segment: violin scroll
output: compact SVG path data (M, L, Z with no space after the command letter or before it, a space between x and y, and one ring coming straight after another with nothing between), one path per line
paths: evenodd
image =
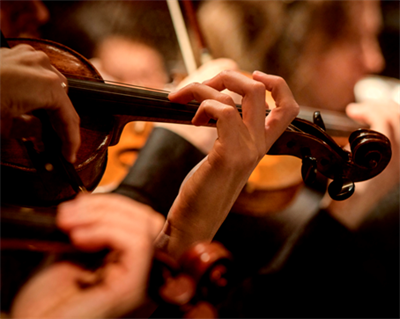
M381 165L386 165L390 161L391 153L390 141L383 135L377 132L364 129L360 129L350 134L349 140L353 156L353 161L358 165L367 169L377 169Z
M167 304L171 307L175 307L176 313L183 314L187 318L196 318L200 317L205 318L217 317L217 311L215 307L225 295L230 286L230 275L232 267L232 258L231 254L224 246L217 242L207 243L200 242L195 245L185 252L177 263L167 255L157 251L153 264L150 276L149 295L159 304Z
M344 200L350 197L354 192L355 188L354 183L361 181L367 180L379 174L385 169L391 158L391 147L389 139L384 135L374 131L366 129L360 129L355 131L350 135L349 140L352 153L341 148L323 129L320 125L296 118L271 148L268 154L273 155L290 155L302 159L302 176L306 185L311 185L315 180L318 172L329 179L333 180L328 188L329 195L335 200ZM322 122L322 117L318 122Z
M342 174L338 174L334 180L328 187L328 192L332 199L337 200L344 200L348 198L353 194L355 189L354 183L354 179L357 175L359 181L365 180L373 177L379 174L387 165L391 158L391 149L390 142L387 137L377 132L365 129L359 129L351 134L349 138L350 147L352 152L348 165L348 169L343 169ZM365 172L368 172L368 178L362 179L362 176L365 176Z
M379 174L387 165L391 158L391 145L389 139L385 136L377 132L366 129L359 129L351 134L349 138L350 147L352 152L348 165L348 170L344 168L341 175L337 174L336 178L329 186L328 191L331 197L336 200L343 200L348 198L354 193L355 187L354 185L355 177L360 181L371 178ZM366 172L368 172L368 178L366 178Z
M210 243L199 243L195 245L190 249L184 253L180 260L182 271L189 274L197 282L197 294L207 301L213 303L217 303L228 287L230 282L230 272L232 261L232 255L224 246L217 242Z

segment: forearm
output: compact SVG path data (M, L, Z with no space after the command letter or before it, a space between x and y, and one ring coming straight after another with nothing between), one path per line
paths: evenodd
M181 254L197 242L202 241L211 241L224 221L237 197L244 186L251 172L251 168L243 169L242 173L235 169L225 166L218 170L214 170L206 157L199 165L198 169L188 175L187 179L191 179L190 183L184 183L169 213L165 224L156 241L156 246L176 258L179 258Z

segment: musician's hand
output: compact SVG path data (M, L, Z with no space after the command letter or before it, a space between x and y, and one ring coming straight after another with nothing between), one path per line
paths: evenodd
M170 95L169 100L180 103L186 103L194 99L202 103L192 122L196 125L206 125L210 119L216 120L218 138L208 155L187 177L170 211L164 228L158 239L158 246L177 257L196 241L211 240L222 223L251 173L261 159L298 113L298 107L285 81L281 78L258 72L253 73L254 80L236 72L230 71L225 71L202 84L192 84ZM219 91L228 89L242 96L242 109L243 119L239 114L231 97ZM266 89L271 91L277 106L266 119L265 115L266 109L265 94Z
M208 154L212 148L217 135L215 128L202 126L200 127L197 126L183 125L171 123L155 123L155 125L172 131L185 139L195 146L205 154ZM238 71L239 69L237 63L230 59L222 58L214 59L202 65L194 72L185 78L177 85L177 90L191 83L198 82L202 82L215 76L222 71L229 70Z
M49 58L44 52L38 51L27 45L17 45L11 49L5 48L0 48L1 74L1 136L18 138L25 137L36 137L40 136L39 120L28 114L37 109L46 109L54 128L62 140L64 156L71 162L75 161L80 142L79 117L69 99L66 90L66 86L62 87L63 82L67 86L67 79L50 64Z
M59 227L69 234L72 242L75 246L84 251L96 251L107 248L111 251L100 270L94 273L69 262L57 262L43 269L32 277L17 296L12 309L12 315L19 318L115 318L127 313L140 306L146 297L147 280L153 254L153 241L163 225L164 218L149 207L122 196L113 194L106 195L82 195L71 201L60 205L57 220Z
M383 172L370 180L358 183L355 188L355 192L348 200L341 202L333 201L329 204L328 209L330 213L350 228L357 228L367 215L366 214L394 187L400 183L400 105L392 101L369 101L360 103L353 103L348 106L346 110L347 115L357 121L369 125L370 129L381 133L388 137L391 143L392 153L392 157L388 165Z
M239 71L239 66L234 60L225 58L217 58L219 59L214 59L207 62L202 65L195 71L185 78L177 85L177 89L180 89L192 83L205 81L217 75L221 72L226 71Z

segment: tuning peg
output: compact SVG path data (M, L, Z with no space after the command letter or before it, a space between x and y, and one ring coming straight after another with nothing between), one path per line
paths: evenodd
M320 112L319 111L315 111L313 115L313 123L320 127L322 130L326 131L325 125Z
M315 158L313 157L308 156L304 156L302 161L302 165L301 172L303 180L304 181L306 185L310 186L315 182L317 174L317 162Z
M344 200L348 198L354 193L355 187L354 182L344 179L339 179L331 182L328 188L328 191L331 198L335 200Z

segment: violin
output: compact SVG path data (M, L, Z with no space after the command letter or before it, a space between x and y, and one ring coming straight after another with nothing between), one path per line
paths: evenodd
M281 211L287 207L296 197L300 190L304 185L301 172L302 161L295 157L289 156L274 156L266 155L256 166L243 189L232 207L233 212L258 216ZM197 68L196 63L202 66L213 58L199 24L193 2L189 0L180 1L172 0L167 0L170 14L180 46L184 62L188 73L191 74ZM360 127L360 124L339 112L324 110L324 121L316 124L322 128L341 146L347 145L347 140L351 133ZM318 119L314 117L315 109L307 106L301 106L298 117L316 123ZM276 106L270 92L266 91L266 101L270 109ZM323 178L318 177L314 187L324 187ZM240 72L250 78L251 74L242 70ZM189 44L189 32L192 37L192 45ZM188 24L185 29L185 20Z
M105 83L97 71L88 60L76 52L60 44L51 41L34 39L7 39L10 47L23 43L27 44L46 53L55 67L67 77L69 85L69 96L81 119L81 137L82 141L74 168L85 188L90 191L97 186L103 174L107 161L107 147L117 144L123 128L128 122L137 121L165 122L190 124L199 104L194 101L185 105L169 102L167 92ZM328 189L330 196L336 200L344 200L354 193L354 183L372 178L381 172L389 162L391 157L390 141L382 134L366 129L360 129L353 132L349 138L351 152L342 149L325 131L321 115L317 112L314 117L314 123L298 118L293 121L267 153L271 155L288 155L302 159L301 175L306 184L311 184L319 173L332 180ZM76 196L76 188L72 187L70 179L61 173L62 169L39 169L37 165L33 165L31 158L20 141L9 139L2 141L1 158L2 180L3 185L2 198L3 203L20 206L33 207L49 207ZM209 125L213 126L216 122L210 121ZM237 105L238 111L241 112L241 106Z
M235 270L231 253L221 244L217 242L208 243L200 242L190 248L177 260L159 250L155 252L149 276L148 295L156 305L166 305L176 313L178 317L193 318L218 318L217 306L227 294L233 283L232 277ZM67 235L58 229L55 220L56 212L54 208L31 209L10 207L2 209L1 219L2 231L0 246L2 251L25 251L43 253L50 253L56 256L56 260L69 260L94 273L92 277L85 279L81 279L76 283L85 289L101 283L104 275L103 268L107 258L113 258L113 252L106 249L94 252L80 251L72 245Z

